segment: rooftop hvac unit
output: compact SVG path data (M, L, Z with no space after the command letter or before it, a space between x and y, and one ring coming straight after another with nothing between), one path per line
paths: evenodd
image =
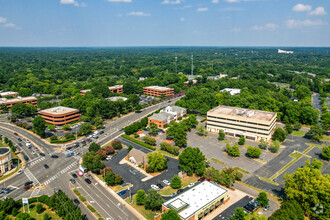
M254 115L254 111L251 111L247 113L247 116L250 117Z
M22 97L20 96L16 97L19 99L22 99Z
M238 115L243 115L246 111L247 110L243 110L235 109L235 113Z

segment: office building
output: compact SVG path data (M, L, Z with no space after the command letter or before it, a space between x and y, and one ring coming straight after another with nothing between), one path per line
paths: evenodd
M159 113L155 114L154 114L148 118L148 124L149 126L152 122L156 124L158 128L162 128L162 130L165 126L165 125L169 124L173 121L179 120L177 119L183 116L186 115L187 111L186 109L178 106L167 106L167 107L160 111Z
M155 96L157 97L161 97L162 95L166 97L169 96L173 96L174 94L174 89L172 88L157 86L146 86L148 87L143 87L143 91L145 95Z
M227 190L215 184L208 181L203 181L195 186L169 200L162 204L162 213L166 212L168 209L172 209L177 212L181 220L194 220L201 219L220 206L225 203L229 200L229 198Z
M45 119L46 123L52 124L54 125L61 126L68 123L72 122L77 121L80 119L80 114L78 109L71 108L67 107L59 106L58 107L54 107L49 109L42 110L38 112L41 117Z
M113 93L122 94L123 92L123 85L114 85L116 86L112 86L108 87L111 93Z
M255 110L226 106L219 106L207 112L207 130L211 132L219 132L219 130L224 130L225 133L230 136L239 137L242 135L247 139L251 140L258 141L262 138L267 141L271 139L273 131L276 125L277 113L264 111Z
M81 90L80 93L83 97L84 96L86 92L90 92L91 90L92 89L88 89L86 90Z
M2 97L10 97L8 96L13 97L17 97L18 96L18 92L14 92L8 91L6 92L1 92L0 95Z
M0 98L0 107L3 103L10 111L10 109L13 105L18 103L31 104L36 107L37 107L37 98L36 98L32 96L26 97L22 97L18 96L17 98L9 99L4 98Z
M126 101L128 98L120 96L115 96L107 98L107 100L112 101L114 102L119 100Z
M1 147L0 150L0 174L2 175L7 172L11 170L13 166L12 159L11 151L10 148L6 147Z

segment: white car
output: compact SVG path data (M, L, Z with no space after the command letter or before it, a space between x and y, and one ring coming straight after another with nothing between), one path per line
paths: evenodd
M27 138L26 141L27 143L31 143L30 142Z
M111 154L110 156L107 157L106 160L111 160L112 158Z
M196 184L192 183L191 183L187 186L190 188L194 186Z
M23 173L23 170L20 170L16 173L19 174Z
M32 151L32 154L36 154L36 152L34 151Z
M153 184L152 183L151 188L155 190L159 190L159 187Z
M162 182L166 185L170 185L170 182L167 180L163 180Z

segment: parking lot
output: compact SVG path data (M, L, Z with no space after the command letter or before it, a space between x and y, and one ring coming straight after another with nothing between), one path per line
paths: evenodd
M247 203L253 199L253 198L249 196L246 196L244 197L235 203L233 204L222 212L216 217L212 219L215 220L230 220L232 215L233 215L234 210L239 207L244 207Z

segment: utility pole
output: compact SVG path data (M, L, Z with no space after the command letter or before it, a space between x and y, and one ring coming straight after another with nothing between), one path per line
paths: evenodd
M192 60L191 65L191 75L193 75L193 54L191 57L191 62Z

